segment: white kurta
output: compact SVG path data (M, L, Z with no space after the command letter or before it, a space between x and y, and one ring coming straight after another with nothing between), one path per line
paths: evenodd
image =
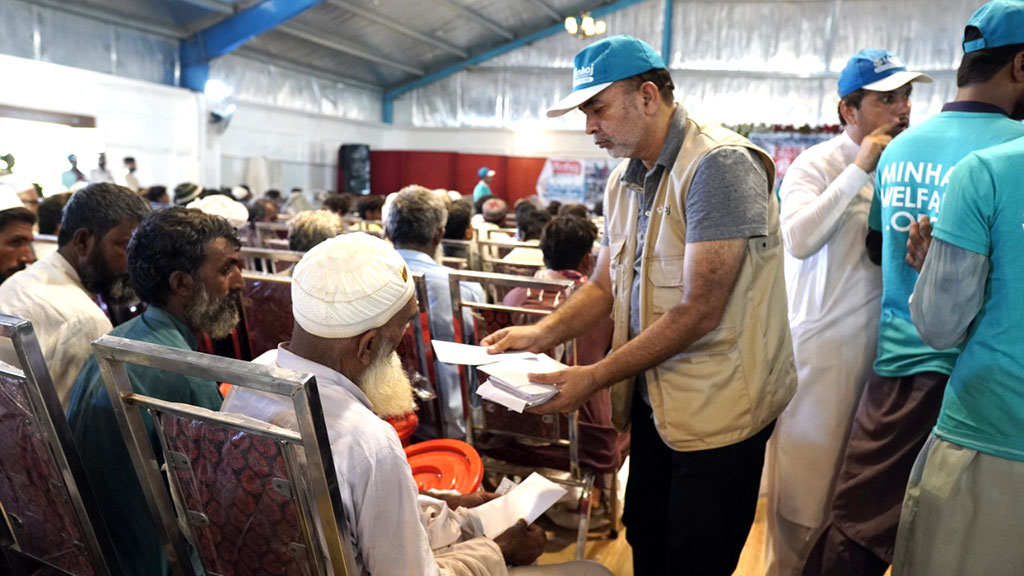
M784 261L791 329L798 375L797 393L779 418L769 452L772 492L769 496L777 513L788 521L815 530L826 521L852 418L875 356L881 292L881 270L866 257L865 241L868 231L867 220L874 187L874 177L853 164L859 147L845 132L802 153L790 167L780 188L782 233L786 252Z
M91 342L113 329L110 321L83 286L77 272L59 252L52 252L23 271L15 274L0 286L0 313L21 317L31 321L58 396L63 407L67 407L72 386L79 372L92 351ZM9 340L0 339L0 360L21 367Z
M458 528L452 529L451 522L459 523L457 512L450 512L442 501L420 496L395 429L371 411L369 401L358 387L338 372L298 356L282 347L265 353L253 362L312 373L316 376L346 519L353 533L356 551L356 574L483 576L508 574L499 546L491 540L479 537L453 543L451 538L463 536ZM220 411L243 414L287 428L296 429L293 405L285 398L235 386Z

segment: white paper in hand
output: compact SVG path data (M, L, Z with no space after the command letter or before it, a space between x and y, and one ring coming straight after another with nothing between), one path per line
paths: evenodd
M536 473L532 473L529 477L503 496L471 509L466 510L463 514L475 518L481 527L485 536L493 539L512 526L522 517L530 524L567 493L565 489Z
M438 340L433 340L432 343L437 361L448 364L476 366L494 363L513 358L529 358L535 355L530 352L508 352L497 354L488 354L487 347L470 345Z
M539 354L532 358L522 358L508 360L478 368L490 376L489 380L490 384L507 394L526 401L526 407L544 403L558 393L557 386L536 383L529 380L528 374L542 374L563 370L568 367L543 354ZM520 410L503 402L499 402L515 410Z

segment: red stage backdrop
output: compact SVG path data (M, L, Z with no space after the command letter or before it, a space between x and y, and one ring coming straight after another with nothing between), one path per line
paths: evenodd
M384 195L397 191L408 184L417 184L430 188L444 188L457 190L465 195L470 195L478 180L477 171L482 165L497 171L491 186L494 194L512 204L519 199L534 195L537 180L545 162L545 158L533 158L439 152L409 151L389 151L371 150L371 194Z

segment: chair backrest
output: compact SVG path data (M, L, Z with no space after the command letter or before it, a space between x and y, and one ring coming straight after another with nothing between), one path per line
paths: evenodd
M11 340L23 370L0 363L0 530L0 544L15 573L35 573L42 567L57 569L57 573L79 575L120 574L113 548L98 512L66 420L30 322L16 317L0 315L0 336Z
M412 274L419 311L397 347L397 352L402 361L403 367L410 378L417 393L417 400L421 402L430 401L429 409L419 415L420 425L426 424L437 429L438 434L442 434L444 429L444 392L438 384L434 363L432 341L429 324L427 287L424 275L418 272Z
M516 261L504 261L503 259L512 249L521 248L539 250L537 245L525 242L480 240L477 242L479 252L481 256L482 271L521 276L532 276L538 271L544 268L543 263L536 263ZM503 298L505 294L496 294L495 296L498 301Z
M442 259L442 264L449 267L461 270L480 270L480 259L475 240L442 239L441 244L444 251L445 255Z
M194 575L185 539L196 545L206 573L238 576L280 574L347 574L355 565L318 390L313 375L105 335L92 344L120 428L175 575ZM215 412L185 404L169 402L134 392L125 366L133 365L222 382L283 397L293 406L297 432L241 415ZM144 421L144 412L152 420L169 473L166 484Z
M485 230L484 238L480 238L479 240L488 241L496 241L500 242L504 241L509 242L514 242L514 239L517 235L517 229L513 226L509 227L501 228L489 228Z
M58 241L58 235L35 234L33 242L41 244L48 244L57 245Z
M255 240L253 244L257 247L263 247L270 248L269 241L282 239L287 240L289 229L287 222L282 222L277 221L273 222L255 222L253 226Z
M251 271L260 271L268 273L274 273L279 272L296 263L301 259L304 253L295 251L248 247L243 246L240 250L240 255L243 261L245 269Z
M549 280L480 272L450 272L449 277L456 342L479 342L482 338L499 329L516 324L528 324L538 321L551 313L552 309L544 307L516 307L468 301L461 298L461 282L475 282L483 286L485 290L496 289L506 292L516 288L563 293L562 299L568 298L575 286L571 280ZM474 426L502 433L556 441L569 440L570 431L560 425L559 419L549 416L509 414L505 409L481 399L485 422L475 424L469 416L466 425L468 441L472 444L472 430ZM479 377L475 367L459 367L464 403L468 403L478 387ZM464 309L472 310L475 318L474 326L462 322ZM568 350L573 356L575 347L571 345ZM575 364L571 356L566 363Z
M481 261L481 271L504 275L522 276L532 278L536 273L544 268L544 264L518 261L504 261L504 257L515 248L539 250L537 245L523 242L511 241L492 241L482 240L477 242ZM485 285L485 290L496 303L503 300L509 291L509 287L499 282Z
M251 353L254 358L271 349L276 349L279 343L290 340L293 328L293 318L291 294L291 277L279 276L248 272L242 272L245 285L242 301L243 317Z

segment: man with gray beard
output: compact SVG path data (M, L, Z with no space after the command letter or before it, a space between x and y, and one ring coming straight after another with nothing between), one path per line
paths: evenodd
M441 245L448 214L444 201L433 192L421 186L412 185L404 188L395 195L385 222L387 234L399 254L413 272L423 274L426 282L430 333L433 340L454 341L455 333L449 277L450 269L441 264ZM458 366L435 362L438 385L444 405L444 429L437 432L449 438L465 438L464 415ZM464 301L485 302L484 290L478 283L462 283L461 296ZM472 312L465 309L462 323L473 323Z
M31 320L60 401L66 408L74 380L91 352L90 342L111 330L111 322L96 302L96 295L109 305L133 300L135 296L128 281L126 247L133 232L150 209L148 203L126 188L108 183L90 185L76 192L64 207L58 239L58 249L0 285L0 312ZM0 342L0 360L18 366L17 357L9 341Z
M195 350L202 333L216 339L226 336L239 321L239 298L244 285L240 270L239 241L234 227L225 219L181 206L154 211L144 218L127 247L127 266L133 289L148 306L143 314L111 330L110 335L187 350ZM155 576L169 573L168 563L119 428L95 358L90 356L74 383L68 414L69 424L95 496L115 546L123 573L128 575ZM216 382L134 366L127 368L134 391L166 401L186 403L218 411L222 401ZM158 455L157 437L150 421L146 425ZM203 573L197 557L193 558L198 574Z
M411 271L398 253L384 241L360 232L330 238L308 251L293 270L292 301L295 323L291 340L257 358L254 362L315 375L346 517L350 523L356 554L353 574L502 576L522 573L505 566L530 564L542 553L546 538L542 529L521 521L493 539L484 537L461 512L491 499L492 495L480 493L438 499L419 494L396 431L383 418L408 413L414 406L410 384L394 350L417 310ZM296 431L294 408L286 398L236 386L229 395L221 411L240 413ZM588 562L571 565L529 567L521 574L610 574L600 566Z

